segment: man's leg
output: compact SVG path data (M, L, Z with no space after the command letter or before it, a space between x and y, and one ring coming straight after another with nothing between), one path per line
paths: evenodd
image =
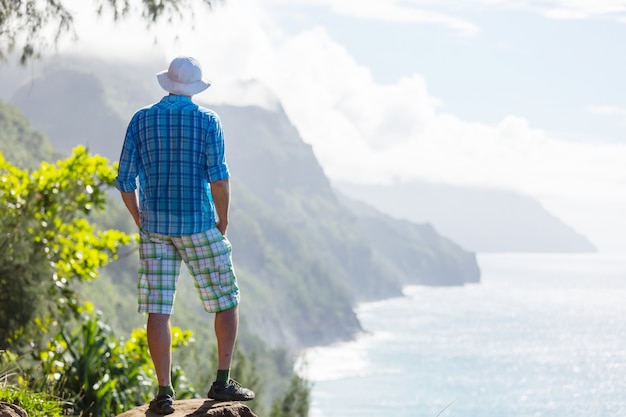
M212 385L207 396L213 399L225 401L247 401L255 398L255 393L251 390L243 387L228 377L238 331L238 306L236 305L229 309L215 313L215 330L218 347L218 368L217 379Z
M171 346L172 340L170 324L170 314L161 314L151 313L148 315L147 328L147 332L148 346L157 376L159 387L169 386L171 383Z
M159 387L159 392L155 398L150 402L149 409L159 414L166 415L174 412L173 401L173 390L171 386L171 339L170 314L161 314L151 313L148 315L147 328L147 332L148 346L157 376Z
M170 325L170 316L172 312L178 277L180 270L181 259L171 242L171 238L161 235L148 233L140 229L140 261L138 289L138 312L143 313L148 313L147 328L147 336L148 346L159 385L157 394L150 403L149 409L158 414L166 415L174 412L173 402L174 392L171 382L171 361L172 339Z
M239 291L231 259L231 246L227 239L216 227L205 232L183 237L178 247L179 252L196 282L196 287L207 312L215 312L214 326L218 348L218 368L217 377L207 394L209 398L222 401L247 401L255 398L254 392L242 386L230 379L230 369L238 332L239 317L238 313Z
M233 307L233 308L216 313L214 324L218 348L218 370L226 370L230 369L231 363L238 331L238 306Z

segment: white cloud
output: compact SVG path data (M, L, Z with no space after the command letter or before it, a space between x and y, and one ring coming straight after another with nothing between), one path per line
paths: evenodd
M564 8L552 8L544 10L542 14L546 17L554 19L570 20L580 19L584 19L588 17L588 13L584 11L577 9L568 8L562 7Z
M626 108L617 106L609 105L591 105L586 108L586 111L590 113L598 116L610 121L615 121L617 125L622 127L626 127Z
M536 11L545 14L563 18L605 16L619 14L626 11L626 0L439 0L435 1L431 0L409 0L414 4L420 6L445 6L457 9L495 7L512 9Z
M549 18L558 19L579 19L599 17L609 17L620 21L624 20L623 14L626 10L626 0L620 0L388 0L384 1L376 0L365 0L361 1L347 0L272 0L273 3L286 4L304 4L329 7L334 13L360 18L404 22L429 23L439 24L458 31L464 35L472 35L480 31L479 25L459 16L460 11L471 9L497 8L533 11Z
M546 17L556 19L581 19L602 17L619 20L623 18L622 14L626 11L626 0L474 0L470 2L476 5L498 6L515 9L534 11L539 13Z
M258 75L279 97L292 121L300 131L305 141L311 144L330 179L359 182L386 182L415 179L436 181L464 185L490 186L516 190L535 196L561 213L567 213L568 219L588 230L593 230L597 221L588 212L605 213L605 207L626 207L626 145L561 141L538 129L532 128L531 122L520 116L509 115L496 124L473 123L446 112L444 103L429 93L426 80L417 73L391 84L376 84L368 70L357 63L345 48L335 42L324 28L318 27L289 38L280 38L266 52L266 58L257 68Z
M306 141L312 144L328 175L335 179L362 182L388 182L397 179L426 179L460 184L485 185L511 188L537 195L563 195L587 188L593 194L604 180L611 183L617 170L622 170L617 154L626 155L624 147L570 143L551 138L547 133L530 127L530 123L521 116L508 116L496 125L470 123L443 111L442 102L428 93L427 82L418 73L392 84L384 85L375 83L367 69L359 66L344 48L334 42L323 28L316 28L294 37L281 41L258 69L259 77L269 84L280 98L288 113Z
M458 31L464 35L473 35L479 31L479 27L469 21L450 14L426 9L419 7L411 6L405 2L395 2L393 1L383 2L376 0L365 0L357 2L345 0L346 1L337 1L333 0L328 2L334 12L349 15L353 17L360 18L383 20L399 22L429 23L442 25Z
M432 2L389 0L384 1L376 0L362 0L358 1L350 0L271 0L272 3L295 5L296 4L304 4L327 7L336 14L349 16L353 18L407 23L436 24L450 28L465 36L473 35L480 31L479 27L470 21L456 16L451 12L445 13L432 8Z
M206 93L205 97L208 102L215 104L230 104L240 106L257 106L272 111L278 111L282 105L278 97L263 83L257 80L234 80L236 81L221 82L220 88Z
M144 59L146 55L152 52L161 53L160 48L151 48L158 37L158 28L148 28L145 23L135 18L114 22L111 15L105 13L101 16L95 15L93 2L81 0L66 0L65 3L74 16L74 28L78 38L74 39L65 38L59 46L60 51L70 50L70 51L102 58L130 60L137 59Z
M622 116L622 117L626 116L626 108L616 106L608 105L591 105L587 107L587 111L593 114L601 115L614 116Z
M622 13L626 11L626 1L622 0L554 0L557 8L581 13L590 16L608 15Z
M286 36L258 2L230 2L203 17L195 31L166 28L159 31L161 42L158 47L167 58L183 53L197 56L214 84L205 94L206 100L245 104L259 104L269 108L277 104L272 98L275 93L305 141L311 144L324 170L331 179L359 182L385 182L414 179L437 181L453 184L491 186L517 190L537 197L591 228L594 218L572 208L578 205L599 208L608 205L626 208L626 145L616 144L571 143L555 139L545 132L532 127L532 122L519 115L510 115L494 124L469 122L445 111L445 105L428 91L428 81L417 73L390 84L377 84L368 69L358 64L346 49L335 42L323 27L316 27L293 36ZM95 36L88 39L94 51L124 50L128 56L134 41L121 32L105 42ZM622 114L623 109L607 106L594 106L588 110L602 114ZM137 50L147 50L144 37ZM339 2L335 7L347 7L348 2ZM245 80L260 80L266 87ZM371 2L364 2L363 8L374 7ZM163 41L169 37L176 38L173 42Z

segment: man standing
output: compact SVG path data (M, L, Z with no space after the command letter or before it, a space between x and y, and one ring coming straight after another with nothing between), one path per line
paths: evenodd
M243 401L255 399L254 393L230 378L230 367L238 330L238 307L240 295L231 259L231 246L226 236L230 199L229 170L225 159L223 131L217 114L192 102L191 97L209 87L210 83L203 79L200 63L192 57L176 57L167 69L157 74L158 82L169 94L153 105L138 110L129 122L120 159L116 185L140 232L140 261L138 285L139 313L148 313L147 332L149 349L159 384L159 391L150 404L150 409L160 414L172 414L174 393L171 383L171 340L170 317L172 313L181 263L185 262L193 278L206 311L215 313L214 324L218 348L218 365L217 376L207 395L211 399L226 401Z

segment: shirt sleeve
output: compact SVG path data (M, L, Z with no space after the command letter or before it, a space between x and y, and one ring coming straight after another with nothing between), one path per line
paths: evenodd
M128 126L124 142L122 149L118 167L118 174L116 178L116 188L122 192L132 192L136 190L137 186L136 181L137 175L137 167L138 153L135 129L136 124L135 121L137 115L135 115Z
M224 135L220 118L214 113L213 128L208 131L207 156L207 174L208 182L217 182L229 178L230 174L225 155L224 140Z

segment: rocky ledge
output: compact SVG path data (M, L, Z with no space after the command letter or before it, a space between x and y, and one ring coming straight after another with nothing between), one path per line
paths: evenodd
M0 401L0 417L27 417L26 411L16 405L9 403Z
M257 417L250 408L238 402L220 402L212 400L202 399L191 399L189 400L175 400L173 405L175 409L173 414L168 415L168 417ZM161 415L148 410L148 405L142 405L118 415L117 417L163 417Z

